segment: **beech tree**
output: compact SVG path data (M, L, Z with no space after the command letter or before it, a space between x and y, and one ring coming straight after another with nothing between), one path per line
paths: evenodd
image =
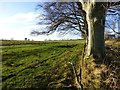
M87 1L81 0L77 0L80 2L53 2L45 4L44 3L43 9L46 11L45 20L49 20L47 21L49 22L45 21L44 23L46 23L50 25L47 31L43 31L39 32L40 31L34 31L30 33L33 34L38 34L36 35L45 34L50 34L54 32L56 30L61 30L59 31L66 30L64 31L71 30L76 30L80 31L85 34L86 40L85 57L89 57L90 55L94 55L93 56L101 59L102 60L105 56L105 49L104 36L105 22L106 12L109 7L113 5L119 5L120 3L120 2L97 2L97 0L85 0ZM37 6L42 6L40 5L39 5ZM71 28L73 29L68 29ZM42 22L43 24L43 20ZM41 24L40 22L39 24Z
M103 59L105 56L105 49L104 36L105 20L107 8L111 7L109 6L120 4L120 2L96 2L96 0L90 1L92 0L88 0L88 2L84 2L83 0L78 0L82 3L79 3L82 5L79 5L81 8L82 9L86 12L86 18L88 26L88 40L86 55L88 56L92 54L94 55L92 56L97 56L99 58Z
M40 24L46 24L50 25L47 30L41 32L35 31L31 33L34 34L38 34L36 35L45 34L50 34L56 31L56 30L60 32L60 34L65 34L69 32L71 32L77 34L80 32L81 32L84 39L85 34L87 34L86 28L87 28L86 20L85 19L87 18L83 18L83 16L81 10L80 10L78 5L77 2L46 2L48 3L44 3L44 5L39 4L38 7L38 9L43 8L41 9L45 10L46 13L44 15L43 13L44 19L41 20L37 23Z
M88 26L88 41L86 49L86 56L88 56L92 54L95 56L99 57L100 58L104 58L105 54L105 50L104 39L104 33L105 17L105 13L106 9L102 6L104 5L106 8L107 3L99 2L91 1L93 2L82 2L81 0L81 9L83 9L86 13L86 18Z

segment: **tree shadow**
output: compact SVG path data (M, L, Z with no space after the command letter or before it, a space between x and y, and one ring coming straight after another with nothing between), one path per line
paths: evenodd
M91 89L98 88L102 88L104 90L109 90L120 89L120 47L118 45L114 45L112 42L112 45L107 45L106 43L106 55L104 59L99 59L96 57L94 57L92 56L84 60L83 61L82 68L81 66L82 70L82 81L81 79L83 86L83 88L93 88ZM81 59L79 66L82 62L82 61Z
M116 89L120 89L120 46L119 48L117 44L117 46L113 45L106 45L106 55L104 59L102 60L100 60L96 58L95 61L96 65L101 66L101 75L100 73L101 79L101 84L100 88L101 86L104 90L105 89L109 90L107 89L111 90Z
M102 75L101 73L102 80L103 78L103 83L102 87L106 88L107 89L112 89L110 88L115 89L120 89L120 47L107 45L106 48L106 57L103 62L106 66L107 70L106 68L106 71L103 71Z

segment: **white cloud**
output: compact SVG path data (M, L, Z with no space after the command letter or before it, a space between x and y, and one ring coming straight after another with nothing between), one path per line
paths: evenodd
M54 34L47 36L42 35L38 36L31 36L30 33L33 29L43 29L48 25L36 25L37 22L36 17L40 15L39 14L32 12L28 13L19 13L13 16L9 17L4 17L0 18L0 39L11 39L20 40L24 40L24 38L28 38L32 40L32 39L35 40L54 40L65 39L72 38L74 39L79 37L77 37L72 35L68 35L64 37L63 36L59 37L58 33L56 31ZM45 18L42 15L38 18Z
M1 17L0 20L0 39L9 39L13 38L15 39L22 40L27 37L28 38L32 39L33 38L39 39L38 37L34 37L30 36L31 29L32 30L38 28L44 28L47 26L45 25L39 25L41 26L36 25L37 21L36 23L36 17L40 15L32 12L29 13L19 13L13 16L9 17ZM42 35L42 38L39 40L43 40L44 39ZM42 19L42 16L41 17Z
M0 19L0 24L7 24L20 23L20 22L25 23L26 22L27 23L36 21L36 17L40 16L39 15L39 14L31 12L29 13L19 13L13 16L8 17L4 17L0 18L1 20ZM42 18L42 15L41 16Z
M17 14L11 18L16 21L17 20L18 20L20 21L18 22L23 21L29 22L36 21L36 17L38 17L39 15L39 14L31 12L29 13L21 13ZM44 17L41 15L40 15L40 18Z

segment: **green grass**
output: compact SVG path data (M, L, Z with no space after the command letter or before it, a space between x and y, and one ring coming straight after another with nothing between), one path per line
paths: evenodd
M47 41L43 42L35 41L10 41L4 40L6 41L2 41L2 45L4 45L0 47L1 50L2 48L2 87L3 89L10 88L58 88L67 85L71 85L69 84L73 83L73 77L71 72L71 68L68 62L73 62L75 65L80 59L80 57L82 53L82 49L84 44L84 40L80 40L60 41Z
M2 41L2 42L2 47L0 44L0 49L2 49L2 53L0 52L2 55L2 87L4 90L16 88L27 88L31 89L38 88L41 90L48 89L64 89L66 90L74 88L75 84L75 77L73 73L71 65L67 62L73 62L76 68L78 76L81 63L81 58L83 47L83 46L85 42L84 40L72 40L66 41L68 40L60 41L12 41L6 40ZM84 61L84 65L82 68L82 83L84 88L105 88L107 89L116 87L117 88L119 87L119 83L114 85L112 84L119 82L120 72L119 65L120 56L119 58L120 52L119 44L120 46L119 40L110 40L106 42L106 56L102 63L97 62L97 58L96 61L92 56L86 60ZM65 86L71 86L69 85L73 86L69 88L69 87L65 88ZM115 74L115 75L111 77L111 74ZM110 80L115 79L115 82ZM0 89L1 87L1 82L0 84Z

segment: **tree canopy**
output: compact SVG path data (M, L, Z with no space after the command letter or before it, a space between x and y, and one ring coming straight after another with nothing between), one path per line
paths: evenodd
M82 33L82 35L86 35L87 33L87 25L85 16L85 12L79 8L80 3L78 2L47 2L45 3L44 4L44 5L39 4L38 6L39 10L41 8L45 10L45 13L43 15L45 18L44 19L39 21L38 24L46 24L50 25L47 30L41 32L37 31L34 30L31 34L38 34L36 35L45 34L50 34L56 31L56 30L63 34L65 34L69 32L70 32L77 34L81 31ZM75 29L78 32L76 33L75 33Z
M45 24L49 25L47 29L48 30L37 31L39 30L33 30L31 33L31 34L36 35L46 34L48 35L55 32L55 31L59 31L62 34L66 34L70 32L74 33L75 34L80 34L79 32L82 32L82 34L81 34L83 38L85 38L86 35L87 37L88 32L87 27L86 14L84 10L82 10L81 3L82 2L44 2L44 4L38 4L37 9L42 9L46 12L43 15L44 18L40 19L38 23L39 25L44 24ZM106 12L110 12L111 13L107 13L106 16L107 18L110 15L114 15L118 14L118 15L120 14L115 12L120 10L119 2L111 2L113 3L108 3L109 8L104 6L104 8L108 11ZM120 32L116 32L112 26L107 23L108 22L113 21L111 20L107 20L106 22L106 27L112 29L115 33L119 34ZM76 30L77 32L75 32ZM115 5L117 6L114 6Z

